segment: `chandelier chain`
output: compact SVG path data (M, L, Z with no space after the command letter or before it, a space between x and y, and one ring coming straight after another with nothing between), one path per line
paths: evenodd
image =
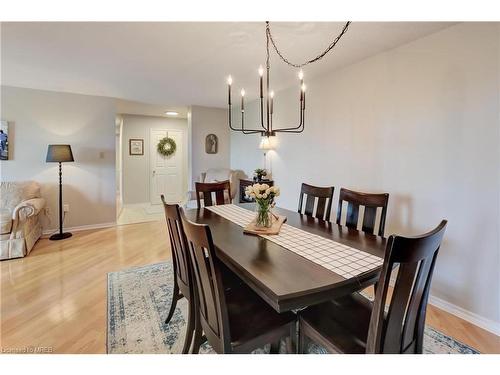
M271 32L269 21L266 21L266 36L267 42L266 47L267 51L266 62L267 67L269 67L269 41L270 41L274 49L283 62L293 67L300 68L307 65L315 62L323 58L329 51L333 49L347 31L351 23L351 21L346 22L341 32L322 53L311 59L302 63L293 63L283 56L283 54L279 51L273 38Z

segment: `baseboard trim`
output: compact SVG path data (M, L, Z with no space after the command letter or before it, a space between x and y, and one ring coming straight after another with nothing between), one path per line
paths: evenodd
M65 226L64 231L71 232L75 232L88 230L101 229L112 227L116 226L118 224L115 222L107 222L109 223L104 223L87 225L72 227L66 227ZM44 230L42 233L42 237L45 238L49 237L53 233L57 232L57 229L51 229L49 230Z
M440 298L431 295L429 298L429 303L434 306L471 323L496 335L500 337L500 322L496 322L484 317L469 311L463 308L448 302Z
M429 304L440 309L469 322L498 336L500 336L500 322L496 322L484 317L469 311L463 308L432 295L429 295ZM391 276L389 284L392 288L395 284L397 272L393 272Z

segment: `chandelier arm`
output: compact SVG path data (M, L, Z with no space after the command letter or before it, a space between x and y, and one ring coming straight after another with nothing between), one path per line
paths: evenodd
M300 122L299 126L295 127L286 128L276 129L275 132L294 133L299 133L303 132L305 128L305 124L304 120L305 112L304 108L301 108L300 113Z
M251 134L262 133L262 131L257 129L244 129L243 124L241 129L235 128L232 125L232 109L231 111L232 105L229 105L228 116L228 121L230 129L234 131L241 132L244 134Z
M329 52L333 49L347 31L351 23L351 21L346 22L341 32L330 44L324 51L315 57L309 60L302 63L293 63L288 60L279 50L272 36L270 28L269 21L266 21L266 34L268 39L270 40L273 47L280 59L287 64L293 67L299 68L315 62L321 59Z
M304 128L304 122L305 106L303 101L300 101L299 107L300 121L298 126L294 127L285 128L277 129L273 130L276 132L295 132L302 127L302 130L298 131L298 132L302 132Z

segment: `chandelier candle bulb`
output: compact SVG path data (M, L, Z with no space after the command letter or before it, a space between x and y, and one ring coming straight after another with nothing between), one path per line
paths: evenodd
M274 95L274 91L271 91L270 94L270 113L273 114L273 107Z
M262 100L263 96L263 72L264 74L263 68L264 67L260 66L258 71L260 76L260 97Z
M241 110L243 113L244 109L244 101L245 91L243 88L241 91Z
M230 75L227 80L228 86L228 104L231 105L231 92L232 78Z
M302 109L305 109L305 100L306 92L306 88L305 84L302 84L301 93L302 91Z

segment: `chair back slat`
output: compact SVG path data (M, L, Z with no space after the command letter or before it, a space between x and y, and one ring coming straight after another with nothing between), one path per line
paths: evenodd
M212 197L212 193L207 191L204 191L203 194L204 206L212 206L213 204Z
M308 216L313 216L314 205L315 201L315 197L311 195L307 195L305 209L304 208L304 213Z
M201 199L203 199L203 206L207 207L214 205L212 197L212 193L216 194L215 195L215 204L218 205L224 204L231 203L231 196L230 183L228 179L227 181L208 183L195 182L197 205L198 208L201 208Z
M365 206L364 212L363 216L362 229L365 232L373 232L376 226L376 220L377 208L368 206L368 207Z
M330 219L331 210L334 187L318 187L302 183L299 201L298 212L310 216L323 220L329 221ZM304 195L307 196L304 207ZM316 201L316 212L314 212L314 208Z
M357 229L358 220L359 214L359 205L349 202L347 208L346 222L345 224L347 227Z
M375 300L370 322L367 344L367 353L421 353L423 349L423 335L425 324L426 310L432 276L436 260L448 221L444 220L435 229L428 233L417 237L390 236L387 245L384 262L376 293ZM398 272L387 314L384 309L388 299L388 293L392 270L398 266Z
M186 235L190 257L192 263L194 276L193 278L195 286L197 299L197 304L200 315L200 322L209 343L217 352L223 352L230 347L230 337L228 316L219 262L220 262L216 256L210 229L207 225L196 224L188 221L182 211L181 217Z
M385 193L374 194L372 193L363 193L341 188L339 198L336 222L347 227L357 229L360 210L360 206L364 206L364 211L362 221L362 225L361 229L365 232L384 236L385 224L389 194ZM343 202L347 202L346 223L342 224L342 220ZM377 209L381 209L378 232L375 234L377 212Z
M434 258L430 259L422 260L419 265L418 273L415 278L412 293L408 305L402 337L402 344L401 348L404 353L411 344L415 342L415 331L417 328L417 322L419 311L419 305L421 303L430 269Z
M180 207L176 204L171 205L166 203L164 195L161 195L161 199L163 203L166 221L172 253L173 264L179 287L182 293L186 298L190 299L190 288L191 280L189 255L187 249L187 243L183 228L182 222L180 216Z
M224 190L218 190L215 192L216 198L216 203L217 205L221 205L225 204Z
M323 218L325 218L327 206L326 208L327 199L319 199L317 200L316 213L316 217ZM328 217L329 219L329 214Z

